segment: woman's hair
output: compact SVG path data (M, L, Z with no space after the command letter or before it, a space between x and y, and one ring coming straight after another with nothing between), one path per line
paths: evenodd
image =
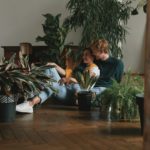
M73 69L73 75L74 77L77 72L83 73L85 69L87 66L83 61L83 58L78 65ZM94 56L91 48L89 47L86 48L85 49L84 47L83 52L86 51L90 52L90 53L95 60L95 56ZM83 53L82 52L82 54L83 54Z
M89 47L88 47L84 49L83 52L86 51L88 51L93 58L95 59L95 56L94 56L91 48Z
M104 39L99 39L101 40L97 40L92 43L90 47L91 47L92 50L96 50L101 52L108 53L109 51L109 46L108 41Z

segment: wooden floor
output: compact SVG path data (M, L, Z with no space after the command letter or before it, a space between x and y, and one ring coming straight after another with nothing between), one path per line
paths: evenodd
M142 146L143 140L140 134L140 122L112 122L102 119L98 109L94 110L90 112L79 112L77 107L52 106L46 105L34 111L34 114L17 114L15 122L11 123L0 123L0 149L3 150L142 150Z

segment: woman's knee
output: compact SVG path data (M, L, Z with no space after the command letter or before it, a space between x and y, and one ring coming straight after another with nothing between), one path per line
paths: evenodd
M41 103L42 103L48 99L50 97L52 97L50 96L54 93L53 92L51 88L45 88L44 90L40 92L39 97L41 99Z

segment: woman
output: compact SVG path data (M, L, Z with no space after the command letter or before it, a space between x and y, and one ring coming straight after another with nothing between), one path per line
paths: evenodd
M59 82L62 83L68 83L66 84L74 83L78 83L78 81L74 78L74 74L76 74L76 72L80 72L83 73L87 71L89 71L90 75L90 76L99 77L100 75L100 71L96 64L94 62L94 57L92 53L92 50L90 48L86 48L83 53L82 62L82 63L75 68L73 72L72 70L68 68L68 70L66 72L66 77L61 79Z
M46 73L53 76L53 77L57 82L52 83L52 87L57 90L57 93L54 93L51 89L50 87L45 88L43 91L41 91L39 95L34 97L32 100L33 101L28 101L23 103L16 106L16 111L26 113L33 113L33 106L36 104L45 102L47 99L53 96L55 98L65 101L69 101L73 98L74 98L76 91L80 91L80 87L78 85L76 89L74 85L76 83L78 83L76 79L73 77L71 77L71 73L69 76L61 78L59 75L64 76L66 75L66 71L55 63L49 63L46 65L53 66L54 68L46 70ZM80 66L75 69L77 71L89 71L91 76L93 76L97 77L100 75L100 71L96 65L94 63L94 57L90 48L86 48L83 53L83 61L82 65L78 65ZM72 71L69 72L72 73Z

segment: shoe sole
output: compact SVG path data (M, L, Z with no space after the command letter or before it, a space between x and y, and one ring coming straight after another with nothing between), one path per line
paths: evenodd
M16 112L25 113L33 113L33 111L26 111L16 110Z

